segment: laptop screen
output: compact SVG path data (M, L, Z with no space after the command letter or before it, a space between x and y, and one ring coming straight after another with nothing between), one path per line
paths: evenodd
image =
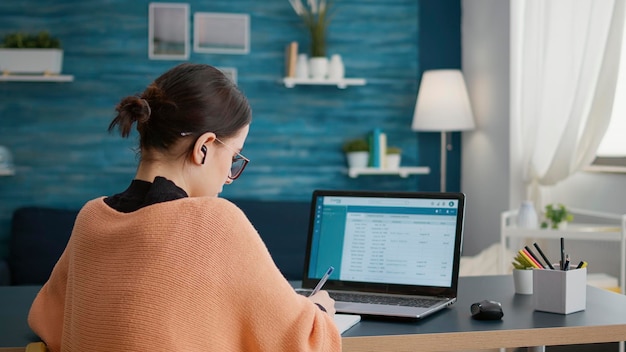
M322 277L330 265L335 268L327 286L330 290L331 286L369 285L373 287L428 287L449 288L456 287L461 244L464 198L462 194L456 193L373 192L363 191L315 191L313 196L305 277L314 281Z

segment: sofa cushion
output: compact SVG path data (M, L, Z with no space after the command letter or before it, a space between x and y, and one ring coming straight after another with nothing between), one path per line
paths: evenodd
M18 285L42 284L46 282L53 268L68 242L78 211L44 207L30 206L16 209L13 214L11 236L7 261L10 270L11 284ZM270 201L236 199L230 200L242 209L259 233L278 267L288 280L298 280L302 278L310 209L310 203L303 201Z
M45 283L58 259L61 255L69 239L78 211L33 206L16 209L13 213L11 235L9 249L8 263L11 273L11 284L16 285L29 285L33 284L40 285Z
M2 259L1 261L0 259L0 286L4 286L12 284L11 283L10 277L11 278L10 272L7 261Z
M232 202L242 209L261 236L279 269L288 280L302 280L310 211L310 202L304 201L259 201L253 200L231 199Z

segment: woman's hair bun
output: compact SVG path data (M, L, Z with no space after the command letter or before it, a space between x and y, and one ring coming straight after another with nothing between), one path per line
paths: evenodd
M135 96L130 96L121 100L119 104L116 107L117 115L110 125L108 130L110 131L117 125L119 128L120 132L123 137L127 137L130 133L133 123L137 123L138 127L143 124L148 122L151 114L151 110L148 100Z

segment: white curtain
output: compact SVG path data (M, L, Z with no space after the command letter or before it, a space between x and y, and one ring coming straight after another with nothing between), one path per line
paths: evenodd
M511 0L511 120L520 145L515 149L520 151L523 164L523 177L527 192L526 196L539 207L549 202L544 191L591 163L610 121L619 66L624 18L625 0Z

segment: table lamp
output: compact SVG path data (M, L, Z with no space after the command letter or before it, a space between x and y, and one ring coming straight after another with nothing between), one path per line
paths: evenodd
M464 79L460 70L450 69L424 71L417 98L411 129L415 131L441 131L441 188L441 192L446 192L446 165L447 161L446 154L451 147L447 142L447 133L453 131L471 130L475 128L474 120Z

